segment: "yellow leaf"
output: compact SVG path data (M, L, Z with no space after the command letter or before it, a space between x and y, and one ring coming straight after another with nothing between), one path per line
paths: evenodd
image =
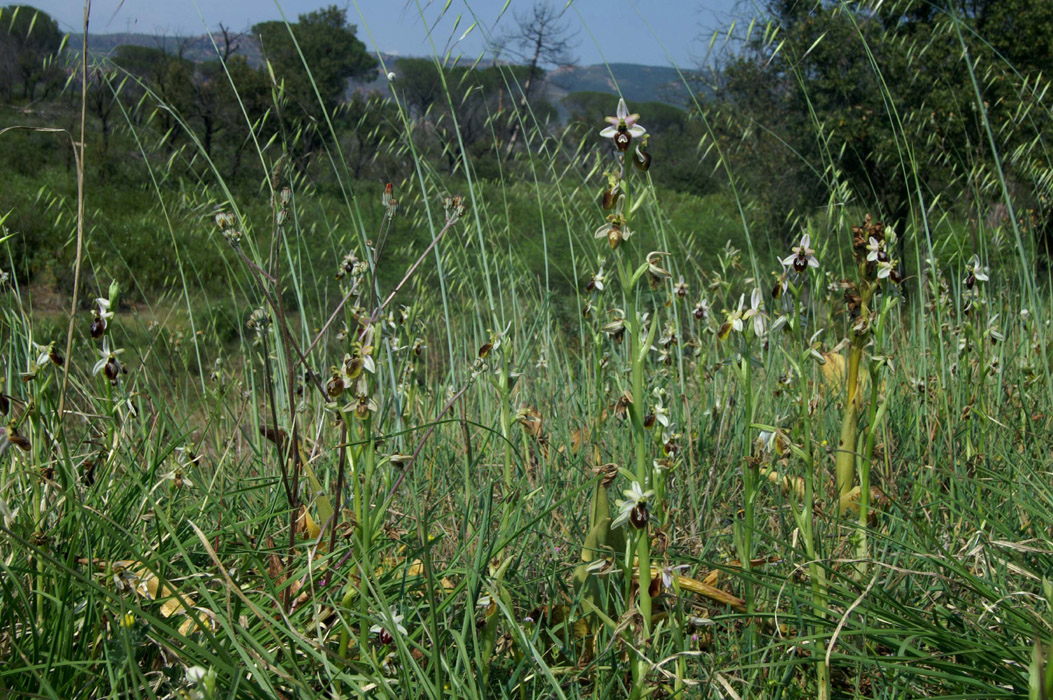
M321 533L321 529L312 517L307 509L304 507L303 514L303 522L304 526L307 531L310 538L314 539L318 538Z
M137 572L140 582L136 590L139 594L152 600L164 600L161 606L161 613L163 617L167 618L178 612L186 615L186 608L194 605L193 601L188 597L177 594L169 587L161 584L157 577L145 567L141 567Z
M729 606L741 612L746 612L745 602L737 597L718 588L686 576L677 575L676 579L680 589L691 592ZM652 578L661 577L661 569L654 568Z

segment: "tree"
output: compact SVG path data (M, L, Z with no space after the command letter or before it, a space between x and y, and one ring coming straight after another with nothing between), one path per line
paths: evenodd
M174 125L172 113L181 113L188 107L191 91L189 83L193 70L193 64L189 60L167 53L164 49L133 45L121 45L116 48L112 64L138 79L140 84L136 85L129 81L124 88L130 103L137 103L148 89L166 109L158 110L157 116L163 133L169 133ZM148 105L153 106L154 102L149 100Z
M769 212L771 228L789 236L787 212L802 214L826 205L835 190L888 222L903 224L934 201L938 193L945 202L960 203L961 215L979 218L993 198L1000 197L986 124L993 126L996 147L1011 166L1018 153L1026 154L1015 173L1019 178L1039 160L1049 160L1028 144L1039 138L1049 120L1047 110L1024 109L1033 91L1024 87L1049 65L1051 4L1008 0L949 0L941 4L923 0L902 0L886 3L774 0L767 6L777 32L759 33L718 72L717 110L710 120L728 145L726 161L761 200L760 210ZM965 60L971 61L980 85L974 86Z
M527 73L521 88L520 108L526 110L532 91L544 74L541 66L550 65L562 67L574 64L576 60L572 53L576 40L576 33L571 32L562 23L565 10L557 10L546 2L541 2L534 5L528 12L515 14L516 28L503 36L499 42L499 51L507 51L527 66ZM518 138L521 122L517 118L513 123L508 143L508 151L513 148Z
M390 153L394 148L400 134L398 111L390 98L384 98L375 92L368 95L357 93L348 101L337 108L334 117L341 134L342 153L354 179L361 179L366 168L376 162L379 156L386 151Z
M321 115L320 108L331 111L344 97L349 80L370 75L376 68L377 62L367 51L365 46L356 36L356 26L347 24L346 10L335 5L299 15L298 22L290 25L277 21L263 22L253 26L252 32L259 37L264 54L279 80L284 80L285 92L305 115L317 118ZM312 80L318 91L315 96Z
M27 5L13 5L0 9L0 60L10 61L14 57L13 73L21 82L24 98L33 100L36 87L42 79L54 70L53 58L62 45L64 35L59 31L57 22L47 14Z
M228 61L234 53L238 51L240 47L239 39L239 35L234 33L221 22L219 25L220 38L222 39L222 49L220 53L220 57L223 62Z
M394 84L394 88L398 93L412 116L420 118L427 114L432 104L443 96L443 89L439 66L432 59L418 58L399 58L396 64L397 79Z
M245 152L253 142L252 133L262 142L266 142L275 129L267 120L271 99L269 80L263 70L252 67L244 56L234 56L227 64L228 79L223 80L223 93L220 99L220 128L226 135L223 141L232 151L228 156L230 164L229 175L232 180L236 178L241 169Z
M113 112L117 105L117 99L116 95L120 79L116 70L108 69L94 65L88 75L88 87L86 97L86 103L90 112L99 119L99 123L102 136L102 152L104 156L109 150L109 139L112 128L112 121Z
M528 70L523 90L524 95L528 97L535 82L543 76L542 66L548 65L562 67L572 65L577 61L572 52L578 36L562 24L564 11L559 11L547 3L538 3L525 13L515 13L516 27L501 38L500 49L509 53L520 62L527 66Z

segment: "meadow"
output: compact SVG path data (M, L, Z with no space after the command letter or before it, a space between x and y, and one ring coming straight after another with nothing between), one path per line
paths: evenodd
M648 130L648 111L610 94L599 111L559 125L534 103L515 68L487 68L510 99L484 119L464 112L476 74L433 59L443 83L434 107L417 109L392 73L392 94L330 109L313 81L321 118L290 118L294 97L274 72L258 117L223 56L234 97L224 98L248 136L207 147L189 110L147 77L83 50L53 101L0 105L0 348L0 694L14 698L1047 698L1053 696L1053 530L1050 268L1042 224L1049 202L1047 77L1028 72L953 8L938 13L908 55L946 58L960 82L953 111L969 123L918 124L895 106L917 92L867 28L843 37L885 108L838 147L837 111L804 65L827 50L818 38L777 31L779 16L745 37L741 55L795 56L789 81L810 116L801 123L762 124L761 96L734 89L760 62L728 63L722 74L728 97L694 95L677 130ZM854 3L828 3L830 28L860 22ZM468 119L480 118L492 150L467 143ZM977 38L994 52L966 60Z

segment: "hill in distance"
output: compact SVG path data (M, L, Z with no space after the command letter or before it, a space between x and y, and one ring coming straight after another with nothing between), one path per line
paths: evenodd
M585 91L622 95L629 103L657 101L677 106L686 105L690 94L679 71L675 68L625 63L615 63L607 65L574 66L552 69L546 76L546 91L550 100L557 102L570 93ZM171 54L180 54L186 59L197 62L216 60L217 54L216 47L224 48L224 37L219 33L185 37L156 35L139 33L114 33L110 34L89 34L88 47L90 53L101 56L111 55L119 45L135 45L161 49ZM235 55L245 56L250 64L256 66L262 65L263 59L259 45L255 38L246 34L234 34ZM363 89L387 92L387 82L378 76L378 80L357 85ZM68 45L72 53L78 53L81 45L81 34L71 34ZM385 65L393 66L401 56L384 53ZM683 73L690 80L690 70Z

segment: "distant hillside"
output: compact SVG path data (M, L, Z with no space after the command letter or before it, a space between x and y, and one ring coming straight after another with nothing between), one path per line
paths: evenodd
M181 54L184 58L197 62L217 59L216 47L223 48L223 35L216 32L211 38L206 34L188 37L152 35L137 33L116 33L112 34L88 34L88 54L109 55L119 46L124 45L142 46L161 49L171 54ZM258 42L250 35L235 35L236 54L245 56L252 65L262 65L262 57ZM71 34L68 46L77 54L82 44L82 34Z
M578 66L553 70L547 77L552 97L561 97L572 92L588 91L621 94L630 102L645 102L654 101L672 104L682 104L687 101L688 93L677 70L671 67L651 66L622 63L604 65Z
M673 68L624 63L617 63L608 65L578 66L556 69L547 74L546 92L550 100L557 103L569 93L587 91L624 95L629 102L657 101L675 105L682 105L687 102L688 93L677 70ZM115 33L111 34L89 34L88 52L98 55L110 55L119 45L134 45L159 48L193 61L215 60L217 46L222 50L223 38L221 34L186 37L164 36L135 33ZM250 35L241 34L235 36L236 54L245 56L251 65L262 66L263 59L258 42ZM379 79L360 86L366 89L387 92L388 83ZM77 53L81 43L81 34L71 34L69 44L71 51ZM382 56L390 69L400 56L386 53Z

